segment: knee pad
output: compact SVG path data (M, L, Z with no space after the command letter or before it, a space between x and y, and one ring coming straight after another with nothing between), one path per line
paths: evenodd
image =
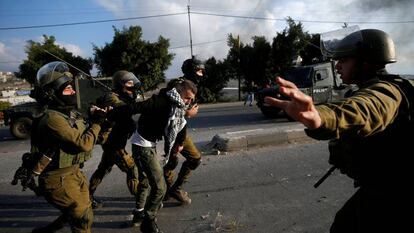
M179 161L178 160L178 156L176 155L171 155L169 159L167 164L164 167L164 171L167 170L174 170L177 166Z
M83 230L91 229L91 228L93 221L93 211L91 206L84 210L84 211L81 215L77 215L76 213L72 216L70 216L70 220L71 228Z
M195 170L201 163L201 159L202 158L198 159L189 158L186 162L187 165L190 170Z

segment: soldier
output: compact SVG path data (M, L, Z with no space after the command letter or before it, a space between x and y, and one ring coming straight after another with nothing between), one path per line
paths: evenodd
M127 141L135 130L135 124L132 118L132 115L124 114L114 122L111 122L109 127L103 135L104 140L102 143L103 153L98 167L91 177L89 190L93 208L98 208L103 204L93 196L99 184L101 183L104 176L110 173L114 164L116 164L120 170L127 174L126 180L127 186L131 194L137 197L137 188L139 183L138 178L138 172L131 154L126 151L125 148ZM116 72L113 76L113 90L98 99L98 106L102 108L105 107L117 107L135 102L141 83L133 73L122 70Z
M412 183L413 177L410 167L412 163L410 152L412 148L413 120L414 88L409 82L396 75L389 75L385 69L386 64L396 62L394 44L392 39L384 31L373 29L357 30L346 36L330 51L337 63L335 67L344 83L358 85L359 89L351 96L339 102L315 106L310 97L299 91L294 84L281 78L277 78L281 93L291 100L280 100L266 96L266 103L283 108L291 117L301 122L307 127L306 132L308 136L321 140L331 139L329 146L330 156L329 162L340 171L353 179L357 191L338 212L330 229L330 233L373 232L407 232L412 228L408 213L412 210L412 202L413 192L407 186Z
M164 152L167 160L170 158L172 153L177 153L180 147L175 145L182 145L186 136L186 121L184 117L186 108L192 101L197 93L197 89L193 82L186 80L179 82L171 89L164 88L160 90L159 94L153 96L145 101L132 104L129 110L115 110L119 112L141 113L140 117L138 121L138 126L131 139L132 148L132 152L140 173L140 177L145 177L139 186L139 191L142 209L138 211L144 215L143 219L135 218L135 223L140 224L141 231L145 233L154 233L161 232L156 224L155 219L160 208L166 191L166 185L161 166L157 158L156 142L164 137ZM136 213L135 216L142 216L142 214Z
M187 134L180 153L185 159L174 183L175 176L174 171L178 164L179 157L178 156L178 150L170 156L168 163L164 167L164 175L167 185L167 192L164 199L167 200L171 197L183 204L191 204L191 199L186 191L182 189L183 184L188 181L189 177L191 176L191 172L197 168L201 162L201 154L194 144L190 136ZM190 80L197 85L204 74L204 65L198 60L193 57L192 59L188 59L184 61L181 69L184 74L184 77L172 80L169 82L168 86L173 86L177 81ZM186 112L186 117L189 118L194 117L198 112L199 105L195 104L190 105ZM175 149L176 148L180 145L175 145Z
M101 128L100 124L104 119L105 111L94 107L91 112L91 124L88 128L80 114L74 111L76 104L76 93L73 88L72 77L67 65L61 62L52 62L45 65L37 71L36 85L34 95L37 101L46 108L44 113L33 126L31 141L31 155L42 155L44 169L39 176L39 191L49 203L60 210L62 215L52 223L44 227L34 229L33 232L54 232L63 227L64 222L70 223L72 232L90 232L93 219L93 214L89 197L88 184L87 179L79 168L91 156L91 152L96 142Z

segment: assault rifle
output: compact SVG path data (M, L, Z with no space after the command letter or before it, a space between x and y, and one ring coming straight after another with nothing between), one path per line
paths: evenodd
M20 182L22 186L22 191L24 191L28 188L33 191L34 191L37 196L41 196L40 191L35 181L35 177L39 176L44 170L52 160L54 154L54 150L48 149L45 153L41 155L41 157L39 153L30 153L28 152L22 155L22 165L17 169L11 182L12 185L16 185Z

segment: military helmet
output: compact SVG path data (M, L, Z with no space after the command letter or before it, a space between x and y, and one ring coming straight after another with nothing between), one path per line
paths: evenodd
M201 61L193 57L193 58L185 60L182 65L181 69L184 75L190 77L195 76L197 71L200 70L204 70L205 68Z
M72 80L73 75L69 72L69 68L65 63L57 61L52 62L48 63L47 64L43 66L38 70L36 80L36 84L34 84L45 91L48 89L52 89L56 91L60 89L62 85L72 81L73 79Z
M117 91L122 91L124 86L128 81L132 81L133 82L133 86L130 86L137 90L141 87L141 83L139 79L131 72L125 71L126 70L121 70L114 73L112 83L113 81L113 89Z
M355 57L359 58L364 61L375 64L383 64L392 63L396 62L395 50L394 43L390 36L386 33L380 30L374 29L366 29L357 31L350 34L343 38L335 47L333 53L333 59L336 60L345 57Z

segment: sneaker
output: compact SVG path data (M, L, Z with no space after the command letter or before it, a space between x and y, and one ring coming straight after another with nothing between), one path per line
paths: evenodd
M103 205L102 201L101 201L97 199L93 196L90 196L91 204L93 209L97 209L102 207Z
M140 226L143 220L145 215L144 216L144 211L142 210L140 211L136 209L134 209L133 214L133 218L131 223L132 227L136 227Z
M158 227L154 219L149 219L145 218L142 222L140 228L140 229L142 233L163 233Z
M169 193L170 197L174 198L175 199L185 205L187 205L191 204L191 200L187 192L179 189L180 190L171 190Z

